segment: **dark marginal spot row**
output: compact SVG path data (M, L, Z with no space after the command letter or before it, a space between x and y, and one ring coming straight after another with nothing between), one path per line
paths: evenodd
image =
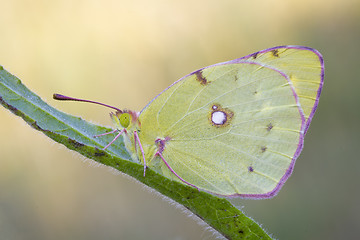
M207 79L203 76L203 72L201 70L199 71L198 71L195 73L197 81L199 81L201 85L207 85L208 83Z

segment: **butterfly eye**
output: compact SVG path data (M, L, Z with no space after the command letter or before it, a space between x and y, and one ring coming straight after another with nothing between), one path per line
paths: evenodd
M131 117L129 113L125 113L121 114L120 118L119 118L121 126L125 128L127 128L129 126Z

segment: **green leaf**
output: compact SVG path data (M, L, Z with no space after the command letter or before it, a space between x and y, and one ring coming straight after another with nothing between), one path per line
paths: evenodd
M146 172L146 177L143 176L143 165L132 162L129 154L126 150L121 137L105 151L100 150L112 140L113 135L107 135L100 138L95 138L92 136L111 131L110 129L87 122L79 117L72 116L57 110L43 101L35 94L23 85L19 79L9 73L0 66L0 103L6 108L16 115L20 117L36 130L40 131L53 140L64 145L68 148L77 152L95 161L114 168L134 178L159 192L169 198L182 205L204 221L225 237L229 239L271 239L259 225L245 215L224 198L220 198L204 192L200 192L194 188L168 179L163 176L156 173L149 168Z

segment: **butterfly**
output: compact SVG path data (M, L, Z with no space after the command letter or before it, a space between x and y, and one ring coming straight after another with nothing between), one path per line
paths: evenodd
M126 148L134 160L144 165L144 174L148 167L172 180L184 183L200 190L227 197L260 198L269 198L275 196L293 171L295 162L303 147L304 138L318 105L324 78L324 62L322 56L316 49L300 46L279 46L254 53L231 61L220 63L197 70L175 82L156 97L139 113L134 111L121 109L97 102L54 94L54 99L90 102L116 109L110 115L116 127L112 132L96 136L117 133L116 137L104 149L114 143L118 137L123 136Z

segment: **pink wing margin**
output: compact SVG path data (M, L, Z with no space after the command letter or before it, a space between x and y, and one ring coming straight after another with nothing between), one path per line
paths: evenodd
M216 64L199 69L183 77L172 84L164 90L149 102L143 109L140 113L144 111L154 100L165 91L171 87L189 76L194 74L199 71L208 68L221 65L230 64L242 63L249 58L255 55L264 53L272 51L278 49L283 48L305 50L310 51L314 53L318 56L321 67L320 79L320 83L317 92L315 103L309 116L306 122L302 109L299 106L299 111L302 117L302 127L303 131L300 135L298 146L296 151L293 157L289 167L275 188L271 191L267 193L263 194L238 194L223 196L228 198L237 197L255 199L259 199L270 198L274 197L280 190L293 171L296 160L302 151L304 139L305 134L306 134L310 124L316 111L323 86L324 76L324 61L322 56L319 51L315 49L303 46L287 45L270 48L256 52L240 58L229 61ZM277 69L272 68L280 73L291 83L289 77L285 74ZM296 93L294 87L292 87L293 93L296 100L300 105L297 94ZM254 64L260 64L255 62L254 62ZM249 63L249 61L246 62Z

